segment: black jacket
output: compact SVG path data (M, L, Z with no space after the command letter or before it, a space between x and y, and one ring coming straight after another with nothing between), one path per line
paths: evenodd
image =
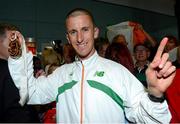
M19 96L19 92L15 85L16 84L14 84L9 72L7 61L5 60L0 59L0 123L3 122L39 122L38 119L37 113L36 112L32 106L28 106L26 105L22 107L19 103L18 104L20 98Z

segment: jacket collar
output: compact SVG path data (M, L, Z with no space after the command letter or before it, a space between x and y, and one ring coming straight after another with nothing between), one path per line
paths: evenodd
M99 56L97 53L97 51L95 51L93 55L87 59L83 60L80 60L76 55L75 61L78 65L81 64L82 64L86 67L87 66L88 67L92 65L95 65L96 61Z

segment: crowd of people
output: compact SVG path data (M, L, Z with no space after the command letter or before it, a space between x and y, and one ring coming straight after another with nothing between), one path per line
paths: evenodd
M169 56L168 52L174 48L178 47L178 41L175 37L167 35L161 42L155 41L142 27L142 25L138 25L137 28L143 31L146 36L146 40L142 43L134 44L133 55L127 46L127 41L123 34L119 34L110 41L105 38L99 37L99 30L91 13L87 9L78 8L71 11L67 14L65 22L66 26L66 36L69 43L62 45L58 53L53 47L46 47L42 52L41 60L24 47L25 40L22 32L14 25L4 23L0 23L0 84L0 122L29 122L58 123L147 123L167 123L172 122L176 123L180 122L180 110L178 106L179 96L179 91L178 80L180 76L179 63L180 65L180 48L178 48L177 60L173 62L168 61ZM21 57L14 58L10 52L17 46L9 47L11 41L11 37L16 35L16 39L21 46ZM26 101L23 103L19 101Z

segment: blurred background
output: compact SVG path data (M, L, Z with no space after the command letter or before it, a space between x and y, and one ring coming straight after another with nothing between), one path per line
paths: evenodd
M23 33L26 38L32 38L36 41L37 47L37 51L42 51L43 48L53 40L59 40L63 42L61 43L66 43L67 41L65 37L65 22L64 24L66 14L73 8L82 7L90 10L93 14L98 27L100 28L100 36L106 37L107 26L119 23L125 21L134 21L139 23L143 25L144 29L153 37L158 41L166 34L171 34L178 37L178 24L179 12L178 7L180 8L178 4L178 0L177 1L173 0L149 0L151 1L143 0L12 0L5 0L1 1L0 14L0 22L9 22L19 26Z

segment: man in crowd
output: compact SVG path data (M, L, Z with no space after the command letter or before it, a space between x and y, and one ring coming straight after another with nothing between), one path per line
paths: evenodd
M147 69L150 62L148 59L150 55L150 50L147 46L146 44L136 44L134 48L134 57L136 61L135 66L135 70L134 74L137 78L144 86L146 88L147 88L146 73L145 75L146 69Z
M28 84L28 90L23 93L29 93L29 104L44 104L56 100L57 112L57 122L60 123L125 123L125 115L129 121L137 123L167 123L170 121L171 117L167 104L164 98L163 94L169 86L174 78L176 69L168 60L168 54L166 53L162 54L168 38L163 39L160 45L153 61L149 66L146 72L148 85L148 92L145 91L142 85L126 68L119 64L103 58L98 55L94 47L94 39L98 37L99 31L95 24L93 17L90 12L84 9L75 9L67 14L66 20L67 38L69 42L75 50L77 55L75 62L70 64L66 64L56 69L49 77L41 76L37 79L33 77L32 54L23 52L23 56L16 60L9 57L9 66L11 74L17 86L21 89L21 83L17 82L23 78L27 78ZM17 38L23 45L23 37L20 32L15 32L19 38ZM26 64L25 69L22 65L22 64Z

